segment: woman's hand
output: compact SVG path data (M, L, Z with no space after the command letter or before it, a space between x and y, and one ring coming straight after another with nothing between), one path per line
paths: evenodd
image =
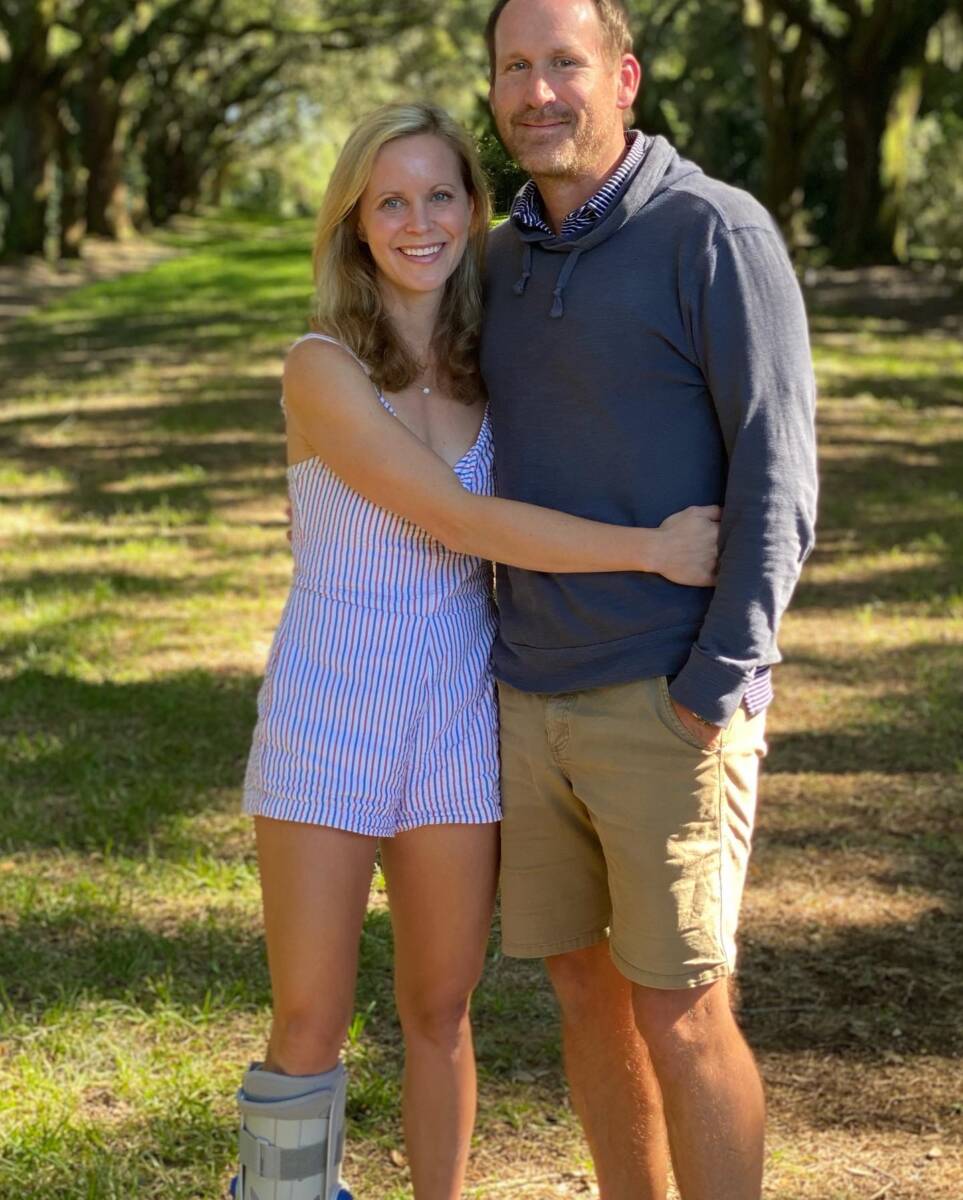
M718 506L691 506L666 518L657 530L658 548L655 560L650 568L675 583L691 586L714 586L716 578L719 526L723 510Z

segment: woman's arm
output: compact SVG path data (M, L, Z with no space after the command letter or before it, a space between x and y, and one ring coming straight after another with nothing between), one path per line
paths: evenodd
M557 573L640 571L659 573L678 582L704 587L714 582L716 532L720 510L713 507L693 508L672 516L657 530L611 525L520 502L476 495L464 489L449 465L382 407L362 369L339 347L314 340L294 347L285 364L284 392L288 418L297 434L347 485L377 505L417 524L451 549L530 570Z

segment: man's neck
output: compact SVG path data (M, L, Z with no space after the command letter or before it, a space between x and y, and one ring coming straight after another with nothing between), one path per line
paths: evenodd
M627 144L623 133L618 143L613 142L597 160L597 166L578 176L566 178L532 176L541 197L547 220L554 232L558 234L566 217L592 197L617 168L627 152Z

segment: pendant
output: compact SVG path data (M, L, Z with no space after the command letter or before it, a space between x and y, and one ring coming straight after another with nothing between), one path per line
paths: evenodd
M431 394L431 388L426 386L422 388L422 390L423 394L427 396Z

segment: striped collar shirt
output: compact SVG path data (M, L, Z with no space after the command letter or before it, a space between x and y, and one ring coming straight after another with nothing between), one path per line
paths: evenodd
M630 131L626 136L627 152L615 170L592 197L568 215L561 224L560 236L566 240L581 236L607 215L623 186L642 160L649 145L649 139L639 131ZM543 232L551 236L556 236L545 217L541 197L533 180L529 180L515 199L510 216L512 221L522 230Z

